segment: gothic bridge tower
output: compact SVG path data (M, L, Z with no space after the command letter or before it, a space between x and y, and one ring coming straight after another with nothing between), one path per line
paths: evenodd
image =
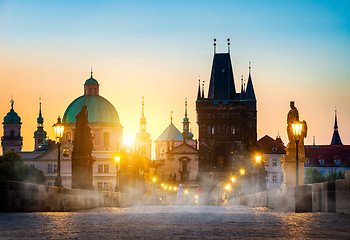
M231 63L230 50L228 41L228 53L216 53L216 45L214 41L214 56L212 66L208 95L204 95L204 86L199 83L198 92L196 103L197 121L199 128L199 172L236 172L242 167L249 167L252 154L256 145L257 137L257 116L256 99L252 82L250 64L249 65L249 74L246 86L242 82L241 92L237 93L235 87L233 71Z

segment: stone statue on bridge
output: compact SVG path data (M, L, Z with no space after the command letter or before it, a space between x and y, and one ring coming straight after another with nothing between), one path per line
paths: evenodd
M283 173L284 177L283 178L283 182L282 187L296 186L296 145L295 138L292 125L295 124L302 124L302 129L301 134L299 138L298 150L299 174L299 185L304 185L304 163L306 160L305 156L304 139L307 135L307 125L305 120L301 121L299 119L299 113L292 100L290 103L291 110L287 113L287 131L289 142L286 148L286 155L282 156L281 160Z
M76 116L76 120L75 135L73 143L72 162L72 188L85 189L92 189L93 185L93 176L92 167L94 160L91 155L93 147L91 131L91 128L89 127L87 106L84 105L81 110Z

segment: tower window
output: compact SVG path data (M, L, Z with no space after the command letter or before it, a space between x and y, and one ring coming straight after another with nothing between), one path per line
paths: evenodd
M211 134L213 134L214 136L215 132L215 126L212 126L211 130Z
M103 134L104 138L104 146L110 146L110 133L107 132Z
M210 136L211 132L212 131L211 126L209 126L207 127L208 131L207 131Z
M10 137L13 138L15 134L14 135L14 130L11 130L10 133Z
M231 135L235 135L236 131L235 132L235 127L233 126L231 126Z

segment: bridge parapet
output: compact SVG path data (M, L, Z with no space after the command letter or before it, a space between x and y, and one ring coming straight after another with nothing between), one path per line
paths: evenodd
M69 189L53 187L44 185L40 185L28 183L8 181L0 181L0 211L5 212L19 212L58 211L72 211L102 207L114 207L127 206L129 201L126 199L128 198L127 194L114 192L100 191L89 190Z

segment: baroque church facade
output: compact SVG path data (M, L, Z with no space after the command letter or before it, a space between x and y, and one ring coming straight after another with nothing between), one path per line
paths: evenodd
M66 126L61 144L61 173L63 186L67 188L71 188L71 179L72 169L71 158L73 147L75 123L75 117L83 105L87 105L89 125L92 131L94 149L92 155L95 160L93 167L93 184L95 188L107 190L114 190L116 185L116 170L114 158L118 150L122 147L123 127L120 123L119 116L114 106L106 99L99 95L99 85L96 79L92 78L92 72L90 78L85 81L84 88L84 94L73 101L67 108L63 116L63 122ZM39 108L39 115L37 119L37 129L34 133L34 151L21 151L23 139L21 135L21 119L13 108L14 102L11 100L11 111L5 116L3 124L4 128L4 135L2 138L2 143L3 153L13 150L20 153L26 165L30 165L42 171L46 177L46 185L54 185L55 178L57 175L57 164L58 148L54 141L47 139L47 134L43 127L44 119L42 115L41 102Z

